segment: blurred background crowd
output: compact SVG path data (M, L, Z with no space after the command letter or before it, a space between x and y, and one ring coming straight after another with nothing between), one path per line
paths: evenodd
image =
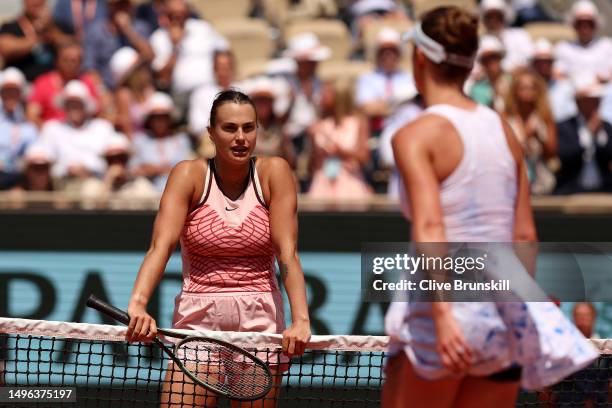
M404 37L422 13L441 4L458 4L480 14L482 36L476 64L464 91L477 102L495 108L510 124L524 148L533 193L541 195L612 191L612 41L605 16L612 18L612 3L607 1L485 0L426 1L358 0L17 0L0 4L0 56L4 67L0 75L0 189L21 195L25 191L65 191L96 199L113 195L133 199L159 197L171 168L183 159L215 156L207 131L209 111L216 93L231 86L251 95L257 108L260 128L255 155L283 155L293 167L302 193L316 199L365 199L377 193L397 197L398 187L390 141L395 132L424 109L411 76L411 46Z

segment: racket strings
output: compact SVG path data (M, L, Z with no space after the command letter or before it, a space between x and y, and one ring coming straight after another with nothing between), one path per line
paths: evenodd
M184 342L176 349L175 354L189 371L200 381L214 387L224 394L238 398L246 398L263 393L270 387L270 376L266 368L245 354L216 343L200 339Z

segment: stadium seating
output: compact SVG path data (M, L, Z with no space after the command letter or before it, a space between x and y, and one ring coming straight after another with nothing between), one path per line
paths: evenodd
M529 33L533 40L536 40L540 38L548 39L551 43L555 43L559 41L571 41L575 39L575 32L573 28L565 24L559 23L537 22L539 23L530 23L525 25L524 29Z
M306 32L312 32L317 36L322 44L331 48L332 52L331 60L346 60L352 51L351 40L348 30L344 24L340 20L317 19L313 20L296 21L286 26L284 34L284 39L285 43L292 37L298 34Z
M275 46L272 40L269 26L266 21L261 19L238 18L213 21L215 28L229 41L239 67L245 64L260 61L264 61L270 58Z
M195 11L203 18L209 21L214 22L218 20L230 18L247 17L251 9L251 0L189 0L189 2Z

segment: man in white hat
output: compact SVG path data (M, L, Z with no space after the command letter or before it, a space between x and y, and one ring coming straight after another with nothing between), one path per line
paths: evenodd
M284 130L292 142L294 150L294 156L298 157L304 153L307 128L318 120L318 107L320 102L323 85L321 80L316 73L318 63L327 59L331 56L331 49L321 44L315 34L307 32L292 37L288 42L288 46L284 53L284 56L295 60L297 67L295 75L289 77L289 81L292 91L293 99Z
M97 109L96 103L85 84L77 80L72 80L66 85L58 100L60 104L66 113L66 118L62 120L51 120L44 125L41 131L41 141L52 150L57 159L52 171L55 177L81 181L89 177L101 177L106 167L101 154L108 141L115 133L113 125L108 121L93 116Z
M82 197L87 200L95 200L93 207L97 203L107 205L106 200L113 198L124 198L130 200L120 203L123 206L127 205L131 208L147 205L145 203L138 203L138 200L147 200L154 199L159 197L159 193L150 181L143 177L135 177L129 166L129 162L132 151L129 139L122 134L116 132L108 141L103 150L102 154L103 158L106 163L106 169L102 179L97 179L89 178L83 185L81 191ZM86 204L91 206L91 201Z
M54 186L53 179L51 175L51 167L55 161L55 157L52 152L43 143L33 143L26 151L23 158L23 169L21 177L19 181L13 190L30 191L50 191L54 190Z
M84 84L88 89L93 98L100 104L103 99L101 92L101 87L99 82L95 75L90 72L83 72L83 47L78 43L72 41L61 46L58 51L58 57L56 61L56 69L40 76L34 81L31 92L29 96L27 110L27 115L29 119L40 127L45 122L52 119L65 119L66 113L62 107L57 104L57 98L62 93L65 86L69 81L78 80Z
M22 92L25 84L25 77L17 68L9 67L0 74L0 96L2 103L0 110L0 190L11 188L18 181L20 170L20 161L25 151L37 138L37 130L35 126L25 120L22 103L23 96Z
M561 162L561 168L557 175L556 194L570 194L582 192L597 191L612 192L612 124L602 120L599 114L600 101L603 94L603 87L595 76L587 74L574 80L574 86L578 111L577 115L558 124L557 128L558 140L558 155Z
M576 115L577 111L574 96L574 90L571 82L556 73L554 67L554 58L553 45L547 40L542 38L535 41L535 51L531 63L532 68L547 82L548 88L548 97L555 122L560 122Z
M605 37L600 37L596 35L602 21L596 6L590 0L581 0L574 3L568 15L568 21L576 32L577 41L565 41L558 43L555 50L556 58L555 66L562 74L571 79L584 75L595 75L601 81L608 81L612 76L612 39Z
M416 94L416 91L412 75L400 69L400 62L402 54L400 33L388 26L379 31L376 41L376 68L373 72L362 75L357 82L355 100L358 107L370 120L370 128L373 133L381 133L383 120L392 113L394 107L404 99L408 99ZM412 94L406 98L407 91Z
M523 28L512 28L508 26L514 18L513 11L504 0L483 0L480 5L482 20L486 30L486 34L497 37L501 42L505 49L505 55L502 63L504 70L509 71L519 66L526 66L533 54L533 44L530 36Z
M480 38L479 48L477 58L479 66L482 70L483 76L468 87L468 95L477 102L484 105L497 108L501 108L502 95L509 86L511 76L504 70L502 61L506 52L505 48L502 43L496 36L489 35L485 35Z
M130 164L133 170L134 175L148 178L155 186L159 192L163 191L169 174L172 168L181 161L191 159L193 155L189 138L184 132L175 132L172 115L176 108L174 103L170 96L161 92L155 92L147 101L145 111L145 121L144 130L136 134L133 140L134 153Z

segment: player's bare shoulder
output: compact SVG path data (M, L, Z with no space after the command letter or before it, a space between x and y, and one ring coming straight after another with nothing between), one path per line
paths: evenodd
M284 158L277 156L270 156L266 157L258 157L256 161L256 167L261 179L267 181L276 179L279 177L284 178L293 175L292 170L288 163Z

